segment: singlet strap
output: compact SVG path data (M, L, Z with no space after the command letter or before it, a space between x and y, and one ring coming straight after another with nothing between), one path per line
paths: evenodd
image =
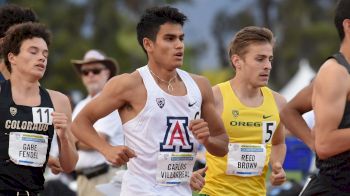
M338 52L336 53L331 56L327 58L327 60L331 58L332 58L336 59L338 63L344 66L348 71L350 74L350 66L349 64L342 53L340 52Z
M41 99L41 103L40 105L44 106L48 106L54 108L53 105L51 98L48 91L40 86L39 88L40 90Z
M0 104L10 105L12 103L12 99L11 84L9 80L5 80L0 82L0 95L1 99L0 100ZM40 86L39 89L41 97L41 106L45 106L52 107L53 109L53 104L49 94L48 91Z

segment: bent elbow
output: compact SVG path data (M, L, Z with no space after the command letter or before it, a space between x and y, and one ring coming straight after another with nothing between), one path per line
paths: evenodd
M322 160L327 159L332 156L331 151L330 153L330 148L324 144L320 143L315 143L315 151L317 155L319 158L320 159Z
M228 152L228 146L224 146L226 147L222 147L214 149L207 149L208 152L212 155L218 157L224 157Z
M225 145L222 149L218 150L214 155L218 157L223 157L227 155L228 151L228 145Z
M217 156L223 157L226 156L229 151L228 147L229 145L229 138L227 134L224 140L224 142L223 149L219 152L221 153Z
M223 157L227 155L228 151L228 146L226 146L222 152L223 153L219 156L222 157Z
M64 165L64 167L62 164L62 170L66 173L70 173L74 171L75 169L76 164L77 162L73 163L72 163L68 165Z
M69 173L74 171L79 157L77 153L75 153L73 159L72 158L69 162L68 160L70 159L65 158L64 162L63 162L60 160L61 165L62 169L65 173Z
M64 167L62 168L64 172L65 173L69 173L73 172L75 168L73 167Z

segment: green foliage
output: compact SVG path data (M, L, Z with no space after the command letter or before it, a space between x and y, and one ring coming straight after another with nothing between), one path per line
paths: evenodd
M209 78L208 79L212 85L217 85L215 84L221 83L228 80L233 77L234 73L234 71L232 67L228 67L224 68L216 70L211 70L203 71L201 74L207 78Z
M61 91L66 92L76 89L84 90L80 80L80 76L76 73L70 61L73 59L82 59L85 52L91 48L103 50L107 55L116 59L121 67L121 72L130 72L139 67L147 63L145 54L137 42L136 35L136 24L140 15L145 8L159 4L178 2L180 0L164 0L155 2L151 0L138 1L134 0L106 0L102 1L96 0L62 0L58 1L52 0L38 0L34 1L18 0L11 0L12 3L32 8L37 14L41 22L47 25L53 34L52 44L50 47L50 53L47 71L44 78L41 82L45 87ZM185 63L192 63L192 55L185 58ZM196 53L192 52L193 56Z
M298 69L300 59L304 58L308 59L314 69L317 70L323 62L325 58L337 51L339 47L339 43L333 23L333 12L336 1L330 0L254 0L252 4L243 9L238 12L233 13L223 10L216 14L217 21L219 20L221 24L216 23L213 31L213 35L218 43L218 52L220 59L220 67L230 66L227 60L226 49L228 42L227 35L231 38L241 28L252 25L269 27L274 32L277 42L275 46L273 67L270 82L270 86L277 90L286 84Z
M146 56L137 42L135 29L139 16L145 8L160 4L174 4L180 2L192 3L191 1L179 0L161 0L157 1L151 0L106 0L102 1L94 0L38 0L34 1L18 0L12 0L10 2L33 8L38 15L41 22L46 24L53 31L53 41L51 46L47 73L42 82L45 87L63 91L69 91L73 89L83 89L79 76L75 72L70 62L71 59L81 59L86 51L92 48L100 49L108 55L117 59L123 72L130 72L146 63ZM217 73L232 73L230 64L227 59L227 46L229 41L238 30L245 26L251 25L266 26L270 27L275 34L277 41L275 48L273 67L271 76L270 85L277 89L283 86L297 70L300 59L307 58L315 70L322 64L323 60L338 49L339 43L332 21L335 1L331 0L254 0L252 4L234 13L224 10L218 12L212 23L212 32L217 44L217 53L220 59L218 66L224 70L216 71L205 71L204 75L209 77L212 83L215 84L228 76L224 74L217 75ZM185 64L184 69L193 72L198 72L195 65L197 56L209 47L203 43L191 46L186 44Z

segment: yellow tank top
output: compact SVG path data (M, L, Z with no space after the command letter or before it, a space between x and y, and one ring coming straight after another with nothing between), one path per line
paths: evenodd
M216 157L206 152L206 159L208 168L205 179L206 180L205 185L201 192L202 193L212 196L236 196L234 195L241 196L245 195L254 196L265 196L266 194L265 180L271 151L271 141L273 134L278 126L280 121L278 108L272 93L268 87L262 87L261 89L264 99L263 103L257 107L248 107L242 104L233 91L229 81L218 84L223 98L223 112L221 116L230 141L230 145L235 144L256 144L266 147L266 157L263 156L266 161L261 161L261 171L260 175L245 177L227 174L228 158L228 154L224 157Z

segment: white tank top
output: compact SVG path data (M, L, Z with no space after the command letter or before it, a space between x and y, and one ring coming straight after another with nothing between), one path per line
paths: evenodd
M162 90L158 85L152 76L147 65L137 69L141 76L147 92L147 98L145 106L137 116L124 124L125 141L126 145L135 151L137 157L131 159L128 163L128 169L123 179L121 195L125 196L140 195L144 196L167 195L192 195L188 180L192 171L198 144L188 127L191 120L200 117L202 98L200 90L196 83L188 73L179 69L176 70L186 87L187 94L183 96L173 96Z

